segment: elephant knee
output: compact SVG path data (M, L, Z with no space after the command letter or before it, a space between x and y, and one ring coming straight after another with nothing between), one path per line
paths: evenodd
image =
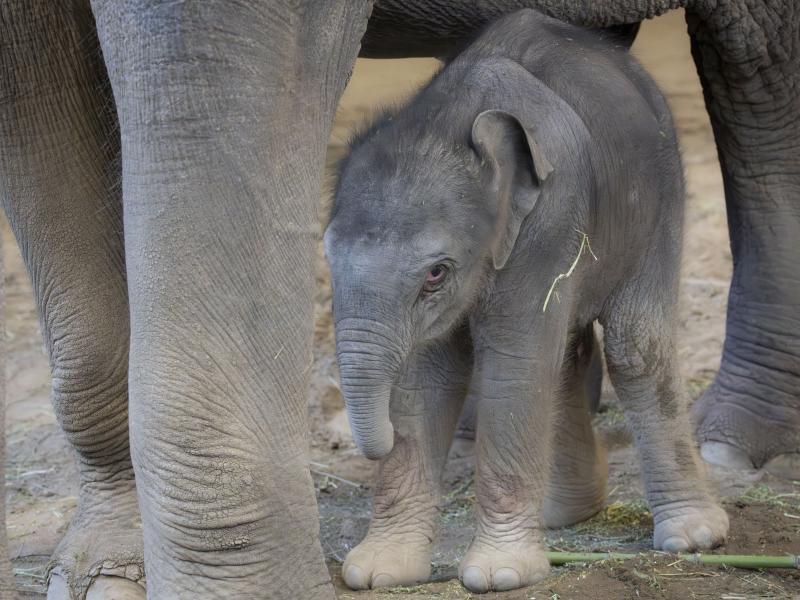
M49 345L52 380L52 401L57 418L68 439L77 450L82 463L96 466L123 463L129 466L127 373L128 369L128 339L123 332L118 337L101 333L87 326L72 327L60 335L52 335L59 330L50 331L52 341Z

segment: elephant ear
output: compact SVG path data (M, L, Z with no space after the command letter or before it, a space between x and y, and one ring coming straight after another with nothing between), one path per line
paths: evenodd
M540 194L542 184L553 169L537 144L530 130L521 123L518 118L503 110L488 110L479 114L473 123L471 135L472 142L490 176L490 197L488 201L492 203L495 216L495 226L491 249L495 269L501 269L509 258L524 220L532 210Z

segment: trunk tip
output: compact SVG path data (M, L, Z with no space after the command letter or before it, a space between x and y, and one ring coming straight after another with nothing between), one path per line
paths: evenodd
M394 432L391 423L386 430L380 435L376 435L367 440L356 439L356 442L363 455L370 460L378 460L387 456L393 448L394 442Z

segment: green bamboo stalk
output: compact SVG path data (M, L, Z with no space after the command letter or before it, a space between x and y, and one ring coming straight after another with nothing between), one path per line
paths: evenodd
M677 559L695 563L714 565L726 565L732 567L747 569L770 569L775 568L800 569L800 556L796 555L773 556L751 555L716 555L695 553L697 554L680 554L674 555ZM553 565L561 565L573 562L590 562L602 560L624 560L636 558L643 556L642 554L620 553L581 553L559 552L546 552L549 562Z

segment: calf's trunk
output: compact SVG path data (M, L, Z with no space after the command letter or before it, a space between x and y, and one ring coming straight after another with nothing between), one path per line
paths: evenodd
M389 414L389 408L392 387L398 376L402 363L402 352L387 336L389 332L376 331L377 323L360 320L350 320L345 324L337 324L337 352L343 393L349 420L355 442L366 457L374 460L386 456L393 447L394 433Z

